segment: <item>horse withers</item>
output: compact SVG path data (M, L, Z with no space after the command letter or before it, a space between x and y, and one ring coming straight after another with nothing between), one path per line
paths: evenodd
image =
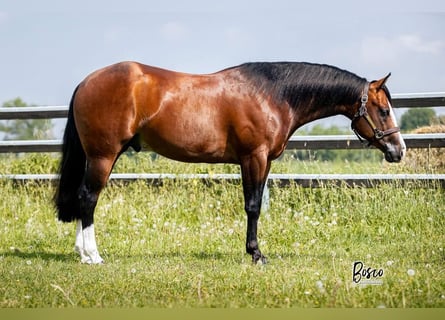
M206 75L197 75L175 72L134 62L121 62L96 71L83 80L74 91L70 104L68 118L63 140L63 152L56 201L59 219L64 222L77 221L75 247L84 263L103 263L97 248L94 229L94 211L99 197L119 156L130 147L140 151L142 143L159 154L174 160L187 162L230 163L240 165L247 223L246 248L254 263L267 261L257 245L257 224L260 214L262 195L272 161L282 154L291 135L301 126L314 120L335 115L343 115L352 120L351 126L360 139L381 150L388 162L400 162L406 149L391 106L391 98L385 83L389 76L370 82L354 74L333 66L298 62L248 63Z

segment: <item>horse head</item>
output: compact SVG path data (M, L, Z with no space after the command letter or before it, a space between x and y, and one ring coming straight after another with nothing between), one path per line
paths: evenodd
M385 84L390 75L389 73L385 78L367 83L362 94L360 105L352 120L351 127L361 141L368 140L368 145L372 145L381 150L385 154L385 159L389 162L400 162L404 155L406 150L406 146L401 134L391 104L391 96Z

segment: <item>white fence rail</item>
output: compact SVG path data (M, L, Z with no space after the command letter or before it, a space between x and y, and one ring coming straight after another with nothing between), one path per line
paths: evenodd
M417 187L420 183L426 186L436 186L445 188L445 174L277 174L271 173L268 177L268 187L275 186L281 187L294 184L304 187L309 187L313 188L330 185L342 185L366 187L374 187L382 183L387 183L391 182L400 186L404 186L415 183ZM161 185L167 180L200 180L205 183L218 183L222 181L226 181L234 183L241 183L241 176L238 174L179 174L157 173L145 173L127 174L111 174L110 179L110 183L126 183L137 180L143 180L152 185ZM18 182L34 181L35 182L55 182L59 178L57 174L8 174L4 175L0 175L0 179L6 179Z
M292 136L289 140L286 150L308 150L331 149L361 149L365 148L360 142L355 135L322 135L318 136ZM0 141L0 153L14 153L37 152L61 152L62 140L7 140L5 141ZM436 148L445 147L445 133L433 133L431 134L405 134L403 135L407 148Z
M328 183L359 185L371 187L381 182L396 181L402 184L410 183L414 181L422 181L426 183L437 182L440 186L445 187L445 174L389 174L385 175L377 174L317 174L313 175L303 174L270 174L268 184L284 185L294 183L309 187L315 187ZM287 150L332 149L359 149L364 148L354 135L339 135L335 136L292 136L287 146ZM37 119L66 118L68 111L68 106L52 106L50 107L34 107L0 108L0 120L23 119ZM127 181L142 179L155 184L160 184L165 179L198 179L210 181L230 180L237 181L241 178L238 174L200 175L176 175L165 173L157 174L112 174L111 181ZM0 153L47 152L61 152L62 140L12 140L10 141L0 141ZM393 94L393 107L398 108L425 107L445 107L445 92L434 92L431 93ZM405 134L404 138L408 148L436 148L445 147L445 132L430 134ZM26 181L30 180L47 181L58 179L57 175L50 174L32 175L27 174L19 175L0 175L0 179L12 179L16 181Z

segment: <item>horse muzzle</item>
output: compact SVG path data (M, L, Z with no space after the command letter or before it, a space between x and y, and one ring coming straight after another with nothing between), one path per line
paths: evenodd
M396 163L400 162L403 158L406 152L406 147L404 142L402 138L400 136L400 140L398 144L389 143L385 143L385 150L384 152L385 160L391 163Z

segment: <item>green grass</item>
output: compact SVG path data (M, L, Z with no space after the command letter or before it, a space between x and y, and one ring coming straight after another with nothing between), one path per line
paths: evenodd
M244 253L246 219L243 210L242 191L239 185L228 183L204 184L197 180L185 181L170 181L159 187L150 186L140 181L126 185L110 184L102 194L96 212L96 230L99 249L106 264L92 266L80 264L78 256L73 252L75 229L74 224L62 224L56 220L52 202L54 190L50 184L16 184L1 180L0 229L0 307L294 307L445 307L445 199L443 189L411 186L405 189L391 183L373 189L327 186L317 189L307 189L296 186L271 189L271 210L262 214L259 225L260 247L269 260L268 265L252 265L250 256ZM18 161L0 162L1 173L19 173L20 167L33 172L54 172L57 161L50 156L36 156ZM352 263L362 260L366 266L385 270L381 285L371 286L354 285L352 281ZM183 165L162 160L148 163L156 168L151 172L173 172L181 170L237 172L234 166ZM319 170L333 170L332 164L306 163L307 172ZM117 165L116 171L132 168L134 159L125 159ZM380 164L365 164L369 170L390 170ZM284 170L284 162L274 169Z
M440 173L437 168L433 167L414 165L404 163L398 164L389 164L384 161L383 157L379 151L371 149L372 150L358 150L357 152L366 152L363 157L363 161L350 161L346 160L338 161L298 161L293 159L291 153L287 152L280 158L272 162L271 173L299 173L303 174L318 173L370 173ZM113 172L126 173L240 173L239 166L226 164L194 164L172 161L160 156L153 160L153 154L148 152L142 152L138 154L132 153L127 153L121 156L117 162ZM25 155L0 155L0 174L49 173L57 173L60 156L52 154L29 153ZM366 157L366 153L376 153L377 151L381 161L375 161L376 156ZM425 154L421 157L429 158L428 151L423 150Z

